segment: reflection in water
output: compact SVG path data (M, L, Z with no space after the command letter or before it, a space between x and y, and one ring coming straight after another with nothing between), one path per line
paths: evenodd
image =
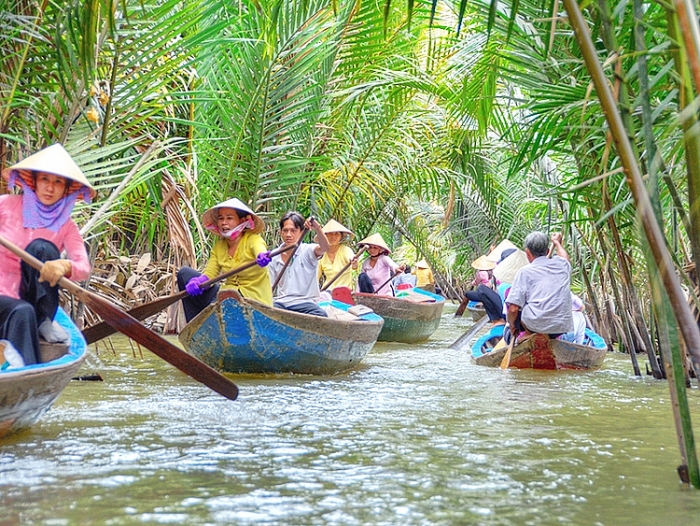
M327 524L331 525L528 524L695 524L700 508L697 495L680 487L674 468L680 462L666 383L633 377L626 357L611 354L602 370L593 373L505 371L474 366L466 355L447 348L472 322L452 317L452 311L445 313L440 331L425 345L378 344L359 368L346 375L329 378L294 376L234 376L242 392L238 401L230 402L207 390L144 350L144 359L134 358L127 339L113 338L118 355L103 351L81 370L81 375L98 371L106 382L72 382L54 407L34 429L0 444L0 524ZM692 413L698 410L697 388L690 391Z

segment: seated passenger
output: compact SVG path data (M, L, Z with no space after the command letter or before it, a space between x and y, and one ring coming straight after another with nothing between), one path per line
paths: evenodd
M493 277L492 270L496 267L496 263L489 260L484 256L481 256L472 263L472 267L477 270L476 276L471 285L477 288L465 292L465 296L471 301L482 303L490 322L494 325L498 325L505 324L505 319L503 315L503 302L497 290L497 280Z
M324 225L323 229L329 244L329 249L321 258L319 265L319 279L323 278L325 283L333 280L330 290L339 287L347 287L351 288L353 283L352 271L350 267L350 263L354 256L352 249L345 243L351 240L355 236L352 232L337 221L331 219Z
M392 281L393 286L397 290L405 288L411 288L416 287L417 283L417 277L411 273L411 267L408 265L406 265L403 273L398 274Z
M21 355L24 365L39 363L39 337L50 343L66 343L69 339L68 333L54 321L59 304L59 289L57 284L62 276L79 282L89 277L91 268L82 236L70 216L77 199L82 198L88 203L96 193L78 166L60 144L55 144L34 154L2 172L10 189L18 185L22 190L22 195L0 195L0 235L18 246L44 263L40 271L35 270L4 247L0 247L0 338L9 342ZM60 258L65 250L66 258Z
M320 291L318 281L318 270L319 260L328 249L329 244L320 224L313 217L306 221L302 215L297 212L293 211L285 214L279 222L283 243L280 248L300 243L297 249L279 254L272 258L269 268L270 279L273 284L278 281L276 294L273 303L275 307L311 315L327 317L326 311L317 304L320 297ZM306 229L314 230L316 234L315 243L303 243L302 235ZM285 263L290 262L285 270Z
M375 293L381 295L394 295L390 283L393 276L404 271L405 267L394 262L389 256L391 252L380 234L376 233L360 241L360 244L367 246L367 250L369 257L365 259L361 267L361 272L358 278L358 292L371 293ZM357 268L358 263L355 257L352 265L353 269Z
M526 237L524 248L529 264L518 270L507 299L507 318L510 334L516 338L521 332L526 336L533 333L542 333L554 338L573 330L570 285L571 267L568 254L561 243L562 237L560 233L552 234L551 239L556 249L557 254L551 258L547 257L549 241L543 232L532 232Z
M584 312L585 306L582 299L572 292L571 294L572 304L572 314L574 327L573 331L563 334L560 339L582 345L585 339L586 319Z
M436 293L434 276L430 267L424 258L415 264L416 267L413 272L415 275L417 280L416 287L429 292Z
M258 264L231 276L221 285L222 289L236 289L243 297L256 300L268 305L272 305L272 294L268 271L262 267L270 262L265 257L270 254L260 233L264 230L264 223L250 208L237 198L233 198L216 205L205 212L202 217L203 226L218 236L212 248L210 256L202 273L187 266L181 268L177 274L178 290L185 290L190 294L181 300L187 323L216 299L220 287L216 284L203 290L200 284L252 261L257 261Z

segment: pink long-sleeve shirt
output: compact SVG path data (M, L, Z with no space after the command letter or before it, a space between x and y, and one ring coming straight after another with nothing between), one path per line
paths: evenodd
M88 278L91 270L89 261L82 237L75 223L69 218L57 232L44 228L34 229L23 227L22 195L1 195L0 200L0 235L23 249L32 241L36 239L44 239L55 244L60 252L66 251L67 258L72 262L71 279L75 281L80 281ZM0 295L19 299L19 290L21 278L20 259L4 247L0 246Z

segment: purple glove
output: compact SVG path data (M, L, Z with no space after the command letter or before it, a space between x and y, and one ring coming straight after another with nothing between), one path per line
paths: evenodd
M188 281L185 288L188 294L192 296L197 296L203 294L203 290L200 285L209 280L207 276L203 274L192 278Z
M267 252L263 252L257 255L256 260L257 264L261 267L264 267L268 265L271 261L270 253L269 251Z

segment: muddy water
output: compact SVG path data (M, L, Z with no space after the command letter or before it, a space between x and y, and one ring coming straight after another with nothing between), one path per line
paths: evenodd
M378 344L359 368L345 375L329 378L294 376L234 376L242 392L235 403L222 399L144 350L143 357L124 338L113 338L114 353L102 345L79 374L101 373L105 382L72 382L44 420L30 431L0 443L0 525L10 524L357 525L527 525L531 524L670 525L697 524L700 516L700 493L681 487L674 469L680 461L666 383L633 377L628 358L610 354L602 370L593 373L509 371L476 367L465 354L447 348L472 322L454 318L450 309L434 337L426 345ZM698 388L689 391L695 430L700 416Z

